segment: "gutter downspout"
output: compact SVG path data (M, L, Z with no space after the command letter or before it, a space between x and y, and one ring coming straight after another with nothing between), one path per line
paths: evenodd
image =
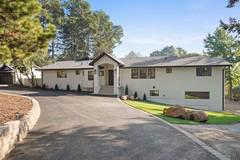
M226 67L224 67L222 71L222 111L226 110L225 109L225 71Z

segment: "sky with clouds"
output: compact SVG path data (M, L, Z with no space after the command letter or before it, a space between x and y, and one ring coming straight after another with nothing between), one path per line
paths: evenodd
M150 52L161 49L167 45L173 45L177 47L182 47L189 52L202 52L204 48L203 40L208 33L212 33L219 24L220 19L227 22L229 17L236 17L240 19L240 4L234 8L226 8L227 0L87 0L90 4L93 10L104 10L111 18L114 24L121 25L124 30L124 36L122 39L122 43L114 49L114 54L118 57L123 57L132 50L140 53L144 56L148 56Z

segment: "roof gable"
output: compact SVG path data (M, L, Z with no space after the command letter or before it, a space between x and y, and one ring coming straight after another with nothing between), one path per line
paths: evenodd
M93 61L89 63L89 65L93 65L99 60L103 57L106 56L113 60L114 61L120 66L124 66L124 63L120 60L116 58L111 55L104 52L98 56L94 59L93 60Z
M14 70L11 66L4 64L0 67L0 72L14 72Z

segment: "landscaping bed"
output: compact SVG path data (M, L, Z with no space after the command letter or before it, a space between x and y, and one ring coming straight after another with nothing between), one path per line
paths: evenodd
M144 111L150 113L167 121L174 124L227 124L240 122L240 115L232 114L234 113L224 112L212 112L206 111L206 112L208 115L208 120L206 123L202 123L189 120L182 119L170 117L163 115L163 112L164 108L172 107L170 105L157 103L145 101L144 101L125 100L124 101L125 103L133 107Z
M30 99L24 97L11 95L3 94L0 93L0 124L1 124L5 123L9 121L16 120L16 113L19 113L20 117L21 117L28 113L32 107L32 103Z

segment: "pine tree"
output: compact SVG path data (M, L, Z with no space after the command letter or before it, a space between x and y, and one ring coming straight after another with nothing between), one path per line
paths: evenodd
M0 1L0 61L3 63L11 63L15 69L21 70L25 67L23 61L26 58L35 54L40 54L44 52L40 52L47 49L49 40L54 36L55 28L52 24L47 24L45 28L41 26L39 18L41 10L41 4L36 0L14 0L16 1L9 0ZM22 83L20 77L17 77L21 85Z

